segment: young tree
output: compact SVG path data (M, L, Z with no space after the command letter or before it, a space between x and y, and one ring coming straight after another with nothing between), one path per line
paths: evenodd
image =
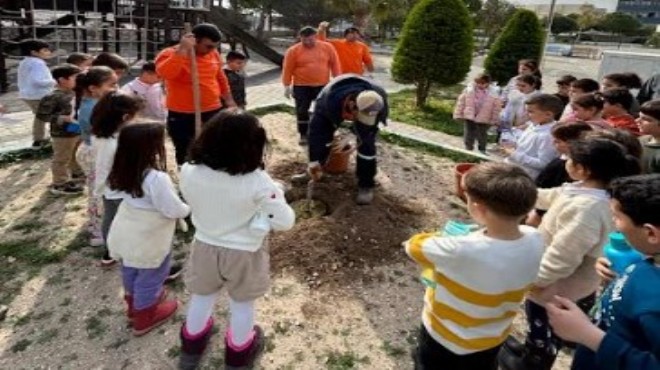
M461 0L421 0L416 4L408 15L403 27L400 39L395 50L392 67L392 75L396 81L404 83L415 83L417 90L416 105L421 108L425 104L432 84L445 85L452 85L463 81L470 69L473 49L473 33L472 24L465 3Z
M477 16L477 23L484 31L488 38L486 45L491 45L493 41L499 34L502 30L507 22L512 17L516 10L515 6L505 0L486 0L483 5Z
M493 79L501 84L506 84L510 78L514 77L517 73L517 64L520 59L538 59L541 55L544 43L544 32L538 18L534 12L524 9L519 9L506 25L504 29L493 45L485 61L484 66Z
M554 34L568 33L575 32L579 30L579 26L576 20L570 17L561 15L556 15L553 20L551 28L551 32Z

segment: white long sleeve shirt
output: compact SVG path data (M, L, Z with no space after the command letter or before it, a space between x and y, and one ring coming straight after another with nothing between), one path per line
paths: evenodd
M257 217L268 221L271 230L287 230L294 226L295 215L292 209L287 203L283 192L265 171L258 170L242 175L231 175L223 171L216 171L204 165L196 165L187 163L182 166L180 176L180 189L184 198L191 208L193 223L196 229L195 239L215 246L253 252L261 247L266 234L249 227Z
M122 86L121 91L127 94L140 96L145 102L145 107L138 113L145 118L161 121L165 120L167 116L167 111L165 107L165 98L161 83L151 84L147 84L143 82L138 78L135 78L134 80Z
M529 124L517 141L517 145L515 151L504 160L508 163L520 165L534 180L543 168L551 161L559 155L554 146L551 131L556 122L541 124L543 125L532 123Z
M19 63L17 75L17 80L19 92L19 98L29 100L39 100L51 92L54 88L56 84L46 63L43 59L29 56L24 59Z
M180 199L170 178L166 172L151 169L145 177L142 184L143 196L135 199L132 195L122 191L115 192L115 194L125 202L135 208L146 210L153 210L157 211L167 218L175 219L186 217L190 212L190 207Z
M117 148L118 142L116 137L100 138L92 135L92 152L94 157L95 179L93 194L94 196L99 197L103 196L109 199L119 199L120 197L117 193L109 189L106 184L107 180L112 169Z

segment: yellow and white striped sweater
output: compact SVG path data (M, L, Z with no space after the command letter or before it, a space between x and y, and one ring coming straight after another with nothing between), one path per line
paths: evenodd
M425 269L432 268L433 284L426 289L422 319L427 330L436 341L452 352L461 355L487 350L502 343L510 332L513 319L521 302L537 276L544 248L542 237L533 227L521 226L523 236L517 240L508 241L490 238L481 230L465 236L451 237L442 237L435 233L417 234L404 244L408 255Z

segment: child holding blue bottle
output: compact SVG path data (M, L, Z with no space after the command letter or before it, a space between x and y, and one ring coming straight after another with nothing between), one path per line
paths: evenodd
M660 211L660 174L628 177L616 180L611 184L609 192L611 196L610 204L615 225L623 234L631 245L647 258L627 268L623 274L606 288L601 297L593 318L593 323L571 300L558 296L546 305L550 322L555 333L564 339L580 344L576 351L571 370L660 370L660 296L656 290L660 281Z
M43 98L39 103L36 114L36 119L50 123L50 131L52 139L53 157L51 164L52 184L49 188L50 193L58 195L79 194L84 190L75 180L84 178L83 172L75 158L76 149L80 142L80 127L73 117L73 104L75 96L76 77L83 71L78 67L71 64L65 64L54 67L51 73L53 78L57 83L57 88Z

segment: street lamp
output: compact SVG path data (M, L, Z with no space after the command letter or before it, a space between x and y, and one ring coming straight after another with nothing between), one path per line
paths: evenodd
M549 12L548 17L546 35L545 43L543 48L541 56L541 60L539 64L541 67L542 70L544 68L543 64L545 61L545 55L546 47L549 41L551 34L551 30L553 23L555 15L555 10L556 0L551 0Z

